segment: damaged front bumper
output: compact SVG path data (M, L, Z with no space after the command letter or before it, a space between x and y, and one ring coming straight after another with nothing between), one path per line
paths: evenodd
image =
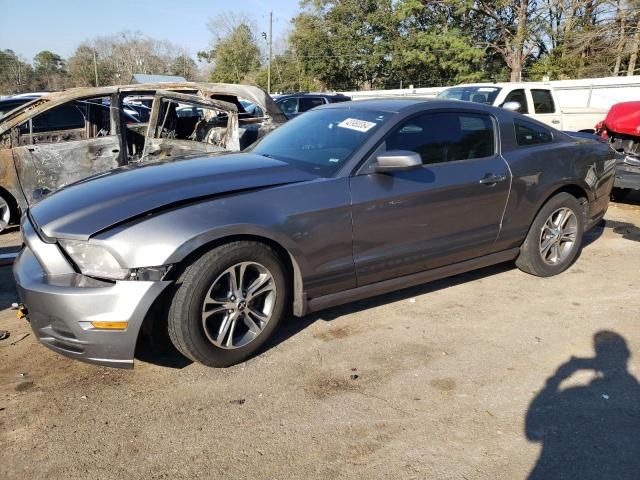
M63 355L86 362L113 367L132 368L136 344L140 328L150 307L171 281L103 281L73 272L54 274L45 271L39 259L46 253L49 246L37 237L29 225L24 225L26 244L14 263L13 270L20 299L25 308L35 336L46 346Z

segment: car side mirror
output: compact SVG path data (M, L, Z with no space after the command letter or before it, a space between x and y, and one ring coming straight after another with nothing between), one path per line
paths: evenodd
M418 168L422 166L422 157L417 153L412 151L396 150L392 150L381 154L377 156L374 171L377 173L388 173L396 171L403 171Z
M519 112L521 110L522 106L519 102L515 101L511 101L503 104L503 108L507 110L515 112Z

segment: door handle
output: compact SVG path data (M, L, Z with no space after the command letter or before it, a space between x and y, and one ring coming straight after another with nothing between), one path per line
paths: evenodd
M555 124L559 124L560 122L560 120L556 119L552 120L552 123Z
M499 182L505 181L508 178L504 175L500 175L488 174L483 177L483 178L479 180L479 184L490 186L492 186Z
M119 153L120 150L118 149L112 149L112 153Z

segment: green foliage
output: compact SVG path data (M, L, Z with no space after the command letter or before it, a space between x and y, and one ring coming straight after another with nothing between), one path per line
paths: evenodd
M322 89L322 85L317 81L303 71L302 64L298 61L290 50L281 55L275 55L272 61L271 82L271 92L281 92L312 91ZM267 65L260 68L255 77L255 84L266 90L268 85L268 76Z
M630 74L638 71L640 40L640 0L301 0L301 12L293 18L286 44L276 46L271 69L271 88L273 92L315 90L344 90L439 86L478 81L537 80L547 77L558 79ZM94 85L97 70L99 85L127 83L133 73L179 74L190 80L200 78L195 61L182 49L168 42L155 40L136 32L121 32L80 44L67 62L54 52L45 50L34 56L33 66L10 50L0 51L0 94L46 89ZM223 11L207 23L213 37L212 47L197 54L199 59L211 63L210 80L218 82L253 83L267 88L267 65L263 44L250 17Z
M8 49L0 52L0 94L9 94L20 93L29 90L34 75L32 67L27 63L19 58L12 50Z
M428 86L482 80L484 76L481 67L486 55L484 49L478 46L458 28L448 28L447 24L452 18L453 8L440 5L430 6L419 0L346 0L340 1L316 0L305 4L308 9L294 18L290 44L304 72L330 89L341 90L364 88L397 88L401 85Z
M258 70L261 64L261 53L254 35L249 25L245 23L241 23L233 28L228 34L218 40L213 49L208 52L199 52L198 56L213 63L214 67L211 73L210 80L214 82L233 83L243 83L249 74Z
M395 40L398 34L398 24L391 0L317 0L307 3L308 9L293 19L293 31L289 40L303 71L330 89L343 89L381 87L393 80L392 57Z
M195 61L188 55L182 54L175 59L170 67L170 71L172 75L176 75L184 77L187 81L193 81L197 73L197 65Z

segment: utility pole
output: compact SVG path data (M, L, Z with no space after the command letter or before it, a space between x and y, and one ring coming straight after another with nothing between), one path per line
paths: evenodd
M94 66L95 82L95 86L97 87L99 86L98 73L97 64L97 60L96 51L94 47L93 52L93 60Z
M268 48L268 85L267 93L270 94L271 92L271 74L272 52L272 31L273 15L272 10L269 15L269 36L268 43L269 41Z

